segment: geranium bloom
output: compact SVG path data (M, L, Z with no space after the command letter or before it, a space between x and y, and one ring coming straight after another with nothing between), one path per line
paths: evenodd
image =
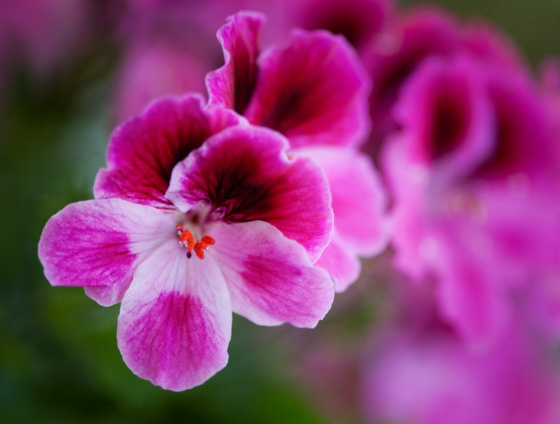
M504 67L494 67L464 57L455 59L433 59L420 68L404 89L394 113L403 129L388 142L383 157L384 168L395 199L393 211L394 227L395 265L418 282L434 275L438 282L438 296L442 312L470 342L481 344L493 343L512 316L510 297L523 292L528 284L536 284L541 267L550 267L557 257L555 230L560 223L554 193L558 186L558 160L554 154L552 126L535 89L522 72L504 72Z
M362 391L363 410L371 423L390 422L409 424L528 424L552 424L560 421L560 411L558 401L560 394L558 367L550 358L545 346L539 344L523 330L523 324L510 328L505 338L489 352L479 352L470 350L448 329L433 325L411 331L414 323L407 328L391 328L391 334L375 341L376 349L365 359L365 368L360 375L364 376Z
M387 25L385 29L362 55L363 62L371 77L373 89L370 98L370 111L372 122L372 133L366 149L377 159L378 152L386 137L398 127L392 116L392 110L400 95L402 88L426 60L438 57L445 58L460 55L472 56L480 62L498 63L509 71L513 70L526 69L523 61L512 43L502 34L490 25L479 21L463 24L445 10L431 6L415 8L399 15Z
M200 384L226 365L233 311L261 325L275 325L286 322L302 327L314 327L330 308L334 295L332 280L325 271L312 265L329 240L332 229L332 213L327 183L320 170L308 159L289 159L284 152L288 144L283 137L268 130L251 127L226 110L202 108L202 99L190 95L180 99L164 99L155 103L142 115L127 122L114 133L108 149L108 169L100 170L95 187L96 199L69 205L49 220L43 232L39 246L39 255L51 285L84 286L88 295L104 306L122 301L118 324L118 344L125 361L135 374L167 389L183 390Z
M384 216L385 196L377 174L368 158L357 151L368 132L367 101L369 82L352 48L343 38L324 31L309 32L295 29L284 46L274 45L261 54L259 50L259 36L265 17L255 13L242 12L230 17L229 22L219 30L218 37L224 50L225 66L207 75L207 84L210 104L228 107L245 116L252 124L268 127L282 133L290 142L290 155L311 157L325 172L333 197L332 205L335 215L335 226L332 241L316 264L325 267L335 279L336 289L343 292L358 276L360 268L358 255L372 255L380 252L386 245L388 232Z

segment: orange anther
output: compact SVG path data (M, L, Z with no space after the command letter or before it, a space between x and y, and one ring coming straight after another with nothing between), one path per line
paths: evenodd
M205 235L201 240L201 242L207 246L212 245L215 243L215 240L211 237L207 235Z
M194 251L195 253L199 259L204 259L204 249L207 247L202 244L203 243L197 242L194 246Z
M189 230L185 230L180 234L179 239L181 243L186 243L186 246L188 250L192 250L194 247L195 243L194 238L192 234Z

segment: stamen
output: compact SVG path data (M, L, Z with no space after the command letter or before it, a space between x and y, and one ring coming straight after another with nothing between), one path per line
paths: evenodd
M194 236L189 230L184 228L182 225L178 224L177 227L179 239L179 244L187 248L186 258L191 258L193 250L199 259L204 259L204 251L211 245L215 244L215 240L211 237L206 234L199 242L195 242Z

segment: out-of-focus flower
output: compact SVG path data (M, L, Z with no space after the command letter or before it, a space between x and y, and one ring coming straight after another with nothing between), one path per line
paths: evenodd
M364 413L372 423L385 422L396 422L406 424L527 424L553 424L560 420L558 370L548 352L527 336L521 326L510 330L505 338L489 352L470 351L454 334L434 325L418 331L403 329L375 340L375 347L366 358L362 399Z
M318 167L305 158L289 159L285 153L288 143L281 135L266 129L251 127L225 109L203 109L201 98L190 95L180 99L163 99L155 103L142 115L127 122L113 134L108 151L109 168L99 172L95 188L96 199L69 205L49 220L41 237L39 253L47 277L54 286L84 286L88 295L104 306L122 301L117 332L118 344L125 361L135 374L167 389L184 390L203 383L226 364L233 311L260 325L276 325L287 322L300 327L314 327L329 309L334 297L333 283L325 271L312 265L330 239L332 228L332 212L327 182Z
M333 207L335 214L335 228L332 241L316 264L325 267L335 279L337 291L343 291L358 278L360 267L358 255L372 255L380 252L386 245L388 236L387 223L384 215L385 196L378 177L370 161L356 150L364 139L369 129L367 109L368 80L353 50L343 38L322 31L310 32L295 29L286 45L280 46L273 45L261 55L258 40L265 17L254 13L239 13L230 18L229 22L217 32L224 51L225 65L207 76L210 104L228 107L245 116L252 124L265 126L280 132L290 140L292 155L310 157L323 168L333 194Z
M481 344L492 343L511 317L511 297L535 282L541 267L549 267L556 259L556 238L553 234L559 223L554 191L558 186L558 161L554 154L552 125L535 88L522 72L505 72L505 68L477 62L469 57L432 59L417 71L404 88L395 110L395 117L403 129L389 141L383 157L384 168L394 196L394 242L397 268L420 282L434 275L438 283L438 295L442 311L469 341Z
M302 28L308 30L324 29L334 34L341 35L360 52L367 49L392 16L393 8L393 2L389 0L310 0L303 1L293 0L286 2L285 8L290 27L295 28ZM275 23L275 17L270 20Z
M446 11L432 7L421 7L401 14L389 22L370 45L369 49L362 51L362 59L372 79L373 90L370 97L370 111L372 119L372 134L366 148L376 159L380 148L387 136L399 127L392 117L392 110L401 93L402 88L408 80L425 61L435 57L450 57L458 55L466 55L474 57L480 63L498 64L509 71L518 71L525 70L526 66L513 44L489 24L479 21L462 24Z
M42 75L62 66L64 62L71 54L76 52L87 33L88 27L88 3L69 0L23 0L15 2L4 1L0 3L0 66L7 67L24 64L29 65L37 75Z

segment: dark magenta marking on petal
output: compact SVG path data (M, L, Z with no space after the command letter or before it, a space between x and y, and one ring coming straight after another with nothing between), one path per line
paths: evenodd
M104 198L119 197L137 203L161 207L169 206L169 202L164 195L168 187L173 167L208 138L222 129L238 122L231 112L224 110L204 108L203 99L192 94L181 98L166 98L156 101L141 115L128 121L115 131L111 139L108 150L108 168L100 171L96 179L94 190L96 198Z
M302 243L315 258L325 246L332 230L332 213L330 194L327 183L320 169L308 159L301 158L289 160L284 151L288 146L287 140L277 133L263 128L249 127L236 127L224 131L206 142L201 148L194 152L174 170L168 196L179 209L185 211L200 202L209 203L214 212L220 211L218 219L230 222L242 222L260 220L273 224L286 236Z

